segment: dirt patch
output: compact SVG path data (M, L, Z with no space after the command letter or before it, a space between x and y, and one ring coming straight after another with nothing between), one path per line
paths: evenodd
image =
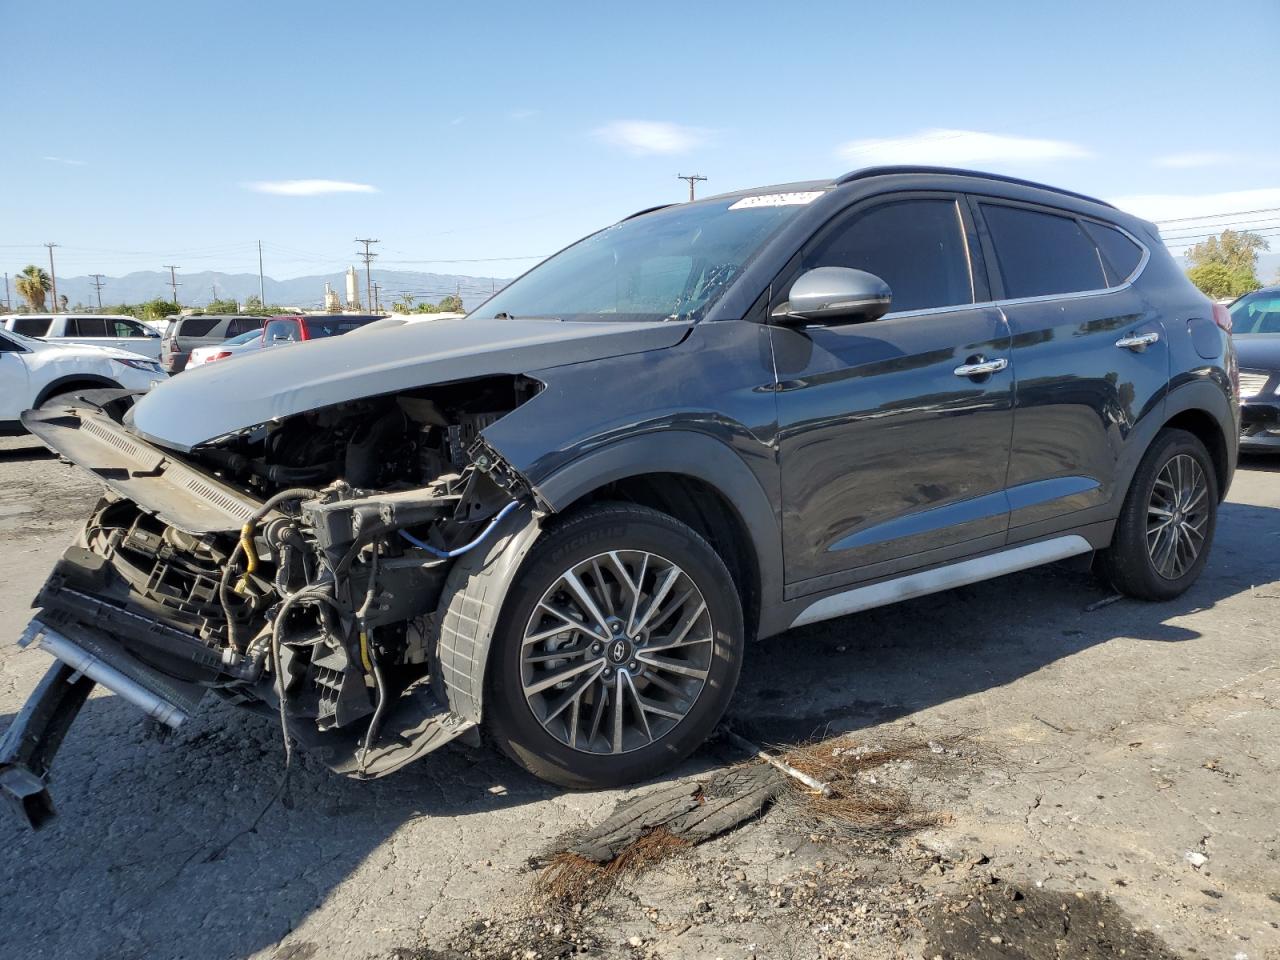
M1138 929L1113 902L1096 894L1049 892L1030 885L1025 886L990 878L985 883L928 908L922 919L925 931L924 957L946 960L1073 960L1077 958L1119 958L1126 960L1179 960L1179 956L1151 932Z

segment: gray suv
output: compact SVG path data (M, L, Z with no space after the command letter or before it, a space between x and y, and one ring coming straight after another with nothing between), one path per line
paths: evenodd
M160 361L167 373L175 374L185 369L192 350L199 347L218 345L229 339L263 328L267 318L261 316L210 314L195 314L186 316L174 316L169 318L161 343Z
M1 780L37 823L49 810L44 784L56 745L90 686L99 681L164 723L177 727L209 693L262 712L337 771L365 779L385 775L457 738L484 732L519 765L557 784L589 788L650 778L688 756L714 728L733 696L746 640L1067 558L1094 558L1099 572L1127 595L1159 602L1183 593L1203 571L1238 452L1237 368L1225 316L1183 276L1152 225L1085 195L968 171L910 167L864 169L835 179L755 189L641 212L562 250L465 317L302 343L165 383L142 398L120 392L57 402L23 416L27 428L110 487L35 602L41 608L20 642L42 646L56 660L0 751Z

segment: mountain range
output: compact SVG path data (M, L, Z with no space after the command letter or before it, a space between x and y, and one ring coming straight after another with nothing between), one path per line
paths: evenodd
M385 310L404 293L412 294L417 302L437 302L444 297L455 293L461 297L467 309L473 308L509 282L509 278L478 277L461 275L373 269L370 279L379 285L379 302ZM258 274L206 272L178 274L178 299L183 306L204 306L214 299L235 299L241 302L259 293ZM326 280L345 302L346 292L345 273L336 272L281 280L265 277L262 284L266 304L318 309L322 307ZM157 271L137 271L118 277L104 277L101 294L103 307L124 303L136 303L156 298L169 298L172 294L169 273ZM97 295L92 278L87 276L59 277L57 283L59 297L66 296L71 307L80 304L97 308ZM366 300L364 272L358 271L358 291L361 301ZM16 305L19 299L10 277L11 295Z

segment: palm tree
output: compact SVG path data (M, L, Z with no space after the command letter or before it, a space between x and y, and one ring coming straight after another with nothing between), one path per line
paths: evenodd
M32 311L39 312L45 310L45 294L51 287L51 279L48 273L38 266L28 265L18 275L16 279L16 285L19 295L26 300Z

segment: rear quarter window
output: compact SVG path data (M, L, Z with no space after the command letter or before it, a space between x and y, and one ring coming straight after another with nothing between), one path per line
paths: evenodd
M1101 251L1110 285L1114 286L1127 280L1133 275L1142 259L1143 250L1118 229L1100 223L1085 221L1085 229Z
M986 202L980 204L993 244L1006 298L1011 299L1068 294L1105 288L1109 285L1098 248L1073 217Z
M177 322L176 336L183 337L195 337L200 338L212 335L214 330L223 322L219 317L188 317Z
M12 330L19 334L31 337L41 337L46 336L51 325L51 320L44 318L18 318L13 321Z

